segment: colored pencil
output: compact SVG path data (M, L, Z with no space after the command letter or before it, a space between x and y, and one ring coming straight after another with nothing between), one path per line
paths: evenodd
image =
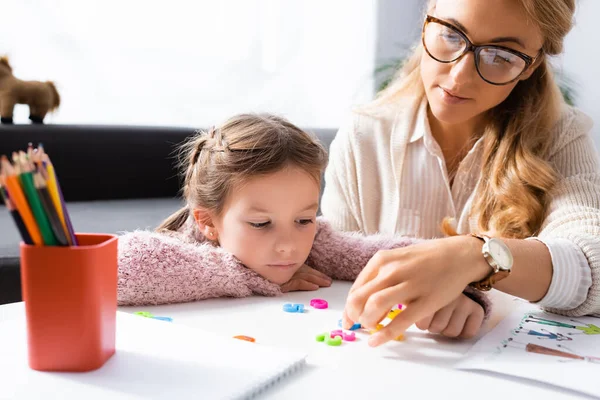
M4 187L0 186L0 196L3 200L13 219L21 236L23 241L27 244L32 245L33 242L25 225L23 220L15 207L9 197L8 193Z
M39 171L33 174L34 184L41 201L42 205L50 223L50 226L57 240L60 245L67 246L69 243L67 239L67 233L64 231L56 209L47 189L46 183L41 175Z
M32 240L35 245L43 245L43 241L40 230L34 217L31 209L27 201L20 184L14 168L6 156L2 156L0 163L2 166L2 183L6 190L14 206L17 210Z
M59 181L56 175L55 170L49 156L45 153L42 154L42 160L48 174L48 181L55 185L55 189L58 196L58 201L63 213L63 217L69 237L69 241L71 245L77 246L78 243L66 205L62 192ZM43 146L42 149L43 152Z
M55 171L49 157L45 152L42 143L36 149L31 142L25 151L12 152L12 163L6 155L0 156L0 200L5 204L15 223L24 242L30 244L41 246L77 246L78 242L75 234Z
M19 163L20 171L19 178L27 199L40 230L44 244L52 246L58 245L58 242L52 230L49 219L45 212L42 204L34 185L32 172L26 155L24 152L20 152L17 162Z
M61 194L60 194L53 166L50 162L48 156L45 152L42 144L40 143L38 147L39 152L38 157L41 164L41 171L42 175L46 181L47 187L57 212L64 231L67 232L67 237L69 245L75 244L74 236L69 229L66 221L65 214L66 209L61 200Z

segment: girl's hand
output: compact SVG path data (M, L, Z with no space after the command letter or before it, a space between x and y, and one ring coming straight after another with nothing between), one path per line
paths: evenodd
M482 325L484 318L484 310L481 305L463 294L461 294L458 298L432 315L421 320L416 323L417 327L422 330L427 330L432 333L441 334L444 336L454 338L458 337L468 339L474 337L479 331Z
M374 329L396 303L406 305L406 309L384 328L369 338L370 346L378 346L402 334L413 324L433 315L456 299L470 282L479 281L489 274L490 267L481 255L481 243L478 239L467 236L458 236L441 239L432 240L407 247L378 252L359 275L349 293L343 317L344 328L349 328L353 322L358 322L370 329Z
M329 287L332 282L331 278L324 274L304 264L292 277L289 281L281 285L282 292L297 291L311 291L316 290L320 287Z

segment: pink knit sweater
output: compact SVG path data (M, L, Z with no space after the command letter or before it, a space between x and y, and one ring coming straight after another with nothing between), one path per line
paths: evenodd
M198 230L193 220L188 220L178 232L160 233L148 231L136 231L127 233L119 238L118 267L118 305L151 305L187 302L216 297L245 297L254 294L273 296L281 294L280 286L269 281L243 265L231 254L207 240ZM305 264L335 279L354 280L370 259L379 250L390 249L408 246L421 240L404 237L392 237L380 235L363 236L357 233L337 232L322 218L317 218L317 232L312 249ZM489 310L489 304L484 294L470 289L468 295L483 306L487 314Z

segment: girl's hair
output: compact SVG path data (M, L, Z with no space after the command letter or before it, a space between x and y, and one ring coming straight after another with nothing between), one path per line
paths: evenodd
M490 118L484 133L481 177L470 213L477 218L478 229L484 232L491 232L507 237L522 238L534 235L539 231L546 214L549 195L557 179L557 174L547 160L551 141L550 130L560 117L560 109L564 102L546 56L562 53L564 36L571 30L576 0L520 0L529 20L538 25L544 39L542 53L536 62L537 68L528 79L520 81L505 101L487 112ZM403 97L425 95L420 70L420 61L423 49L420 42L411 56L398 72L391 85L379 95L369 108L390 104ZM436 1L430 1L429 10Z
M219 128L212 128L207 132L200 131L182 145L180 166L183 173L183 182L182 193L187 205L169 217L158 227L156 231L176 231L185 223L193 209L200 208L218 215L222 212L227 196L235 186L253 177L270 174L291 166L300 168L305 171L320 184L323 171L327 163L327 152L318 139L282 118L276 116L263 114L242 114L230 118Z

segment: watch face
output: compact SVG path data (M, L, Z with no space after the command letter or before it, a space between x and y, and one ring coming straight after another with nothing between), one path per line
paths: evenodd
M489 252L490 254L501 270L508 270L512 268L513 260L512 254L507 246L500 240L492 238L488 243Z

